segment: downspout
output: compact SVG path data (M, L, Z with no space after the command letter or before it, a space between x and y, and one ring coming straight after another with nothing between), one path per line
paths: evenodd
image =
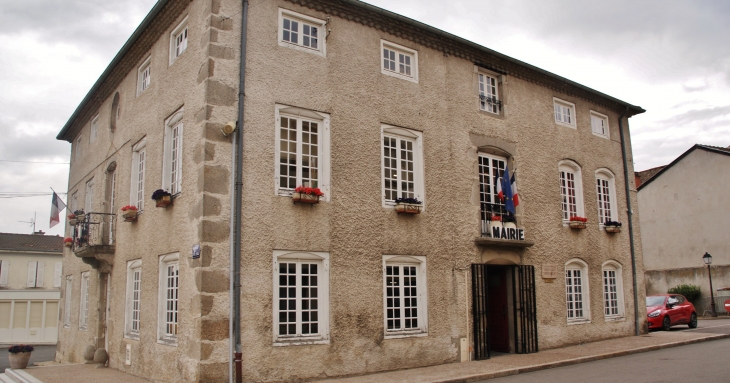
M637 284L636 265L633 223L633 212L631 206L631 201L630 188L626 147L623 129L623 119L627 114L629 110L629 106L627 104L626 109L618 119L618 123L621 143L624 178L627 205L630 245L632 271L633 285L634 315L635 327L635 334L637 337L640 333L639 329L640 325L639 321Z
M232 296L231 313L234 350L235 376L235 383L242 383L242 357L241 334L241 309L240 305L241 291L241 240L242 236L241 229L242 189L243 183L242 179L244 111L247 35L248 0L242 0L242 11L241 34L239 86L238 115L235 143L235 186L232 216L235 216L233 242L232 277ZM229 374L229 380L233 377Z

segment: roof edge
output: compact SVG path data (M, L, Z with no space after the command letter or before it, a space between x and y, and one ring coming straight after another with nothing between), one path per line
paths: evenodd
M670 163L666 165L663 169L658 172L653 176L644 182L637 188L637 192L643 189L647 185L656 179L668 169L677 163L696 149L700 149L711 152L725 155L730 156L730 152L722 150L712 147L705 145L700 144L696 144L683 153Z
M154 7L150 11L119 51L77 107L71 116L56 137L57 140L64 140L72 143L73 138L66 136L74 122L81 112L84 107L92 98L104 82L126 54L137 41L142 34L152 22L168 2L168 0L158 0Z

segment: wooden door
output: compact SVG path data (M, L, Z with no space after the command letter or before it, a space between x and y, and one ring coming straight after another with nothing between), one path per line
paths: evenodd
M493 351L510 353L509 334L507 275L505 267L495 266L488 266L488 299L489 303L488 312L490 326L489 327L490 349Z

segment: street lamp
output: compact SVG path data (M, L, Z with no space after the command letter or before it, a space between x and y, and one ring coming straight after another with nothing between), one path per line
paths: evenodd
M713 317L717 317L716 309L715 306L713 290L712 283L711 271L710 266L712 262L712 256L707 252L706 252L703 257L703 262L707 265L708 269L709 281L710 285L711 303L710 301L711 316Z

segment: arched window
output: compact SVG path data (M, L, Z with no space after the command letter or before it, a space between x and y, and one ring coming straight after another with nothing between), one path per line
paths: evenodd
M564 160L559 162L559 168L561 195L562 215L563 221L569 221L571 217L576 216L584 217L583 193L582 188L582 174L580 166L574 162L569 160Z
M622 273L622 267L618 262L612 260L605 262L602 266L603 294L604 308L604 315L606 319L620 319L624 317L624 307Z
M567 317L568 323L580 323L590 321L590 308L588 278L588 271L587 264L583 261L576 258L565 263L565 279L567 312Z
M120 107L119 103L120 101L120 97L119 92L116 92L113 98L110 115L110 128L111 132L115 132L116 128L117 120L119 117L120 111Z
M598 169L595 174L596 178L596 189L599 223L602 226L608 221L617 221L618 218L615 185L615 178L611 170L605 169Z

